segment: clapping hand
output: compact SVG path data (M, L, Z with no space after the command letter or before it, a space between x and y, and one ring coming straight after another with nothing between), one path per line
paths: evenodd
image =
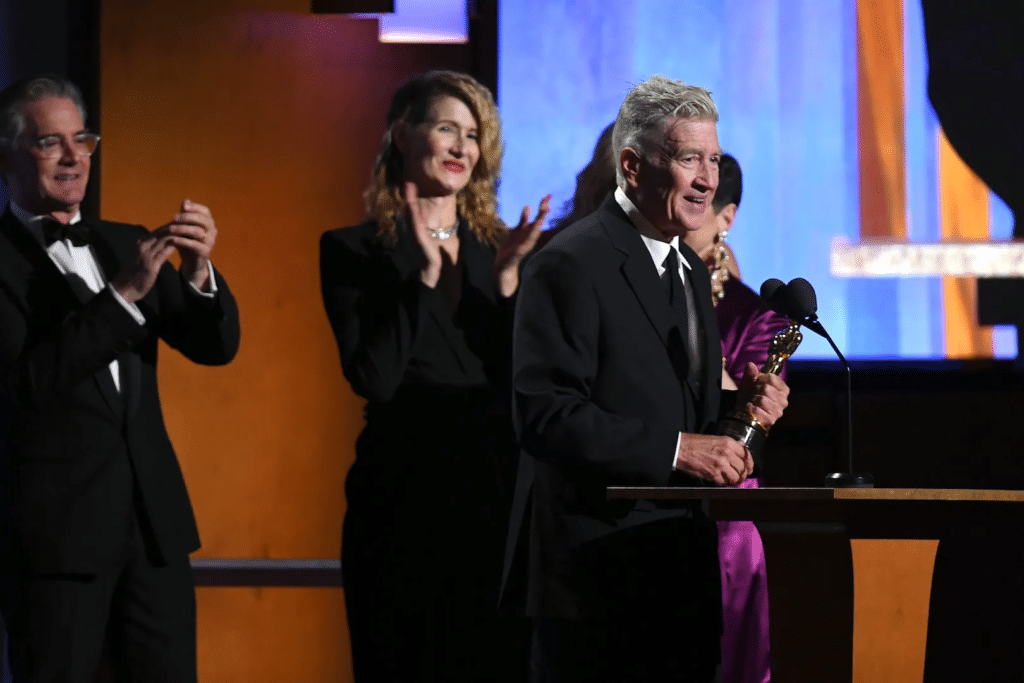
M113 288L127 303L135 303L144 297L153 286L163 265L174 251L173 236L163 227L144 238L137 240L134 258L123 268L111 282Z
M145 296L155 284L159 271L176 248L181 253L181 274L201 291L210 291L209 260L217 235L217 230L210 210L205 206L187 199L182 202L180 211L172 217L172 221L153 231L150 235L137 241L135 256L112 281L111 285L120 296L130 303L136 302Z
M409 227L417 243L422 259L420 274L421 281L429 287L434 288L440 279L443 263L440 242L431 236L425 214L425 208L418 200L418 191L415 183L405 182L404 187L405 210Z
M180 210L164 228L171 237L171 242L178 250L181 257L180 273L200 291L210 291L209 267L210 257L216 241L217 229L210 208L185 198L182 203Z
M510 230L507 239L497 252L495 262L495 272L501 296L508 297L515 293L519 283L519 266L522 260L535 246L540 235L543 225L550 210L549 204L551 197L550 193L541 200L537 215L531 222L530 217L530 206L524 206L518 226Z

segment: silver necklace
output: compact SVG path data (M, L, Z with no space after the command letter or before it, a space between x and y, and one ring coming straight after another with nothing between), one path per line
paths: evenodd
M436 240L445 240L452 236L457 230L458 222L450 226L439 228L428 228L428 231L432 238Z

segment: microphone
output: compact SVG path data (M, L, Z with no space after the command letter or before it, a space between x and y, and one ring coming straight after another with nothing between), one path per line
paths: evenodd
M815 292L811 284L806 280L802 278L794 278L786 287L787 297L789 306L794 318L801 319L812 317L816 319L817 301Z
M788 318L792 317L789 313L787 300L786 285L780 280L776 278L767 279L761 286L760 291L760 297L767 307L776 312Z
M817 306L816 294L811 284L803 278L795 278L786 286L787 302L792 318L801 321L801 324L828 340L834 350L841 359L845 365L846 361L816 316Z
M826 339L842 363L846 371L847 379L846 385L848 442L847 447L847 471L826 474L825 482L828 487L870 488L874 486L873 477L867 473L854 473L853 468L852 410L852 371L847 361L824 327L817 318L817 299L813 286L804 278L795 278L782 289L775 287L774 294L777 298L779 291L784 291L785 306L788 310L791 318Z

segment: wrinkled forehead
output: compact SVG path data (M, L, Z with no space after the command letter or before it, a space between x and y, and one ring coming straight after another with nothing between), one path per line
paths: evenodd
M659 143L669 152L688 150L710 154L718 155L722 154L717 135L717 125L714 120L707 118L670 118L663 123Z
M24 133L32 136L59 133L75 133L84 129L84 123L81 111L71 98L48 95L26 102L21 108L25 128Z

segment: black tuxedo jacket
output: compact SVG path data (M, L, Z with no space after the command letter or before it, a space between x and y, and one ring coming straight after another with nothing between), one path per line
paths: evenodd
M40 244L8 210L0 218L0 554L22 571L95 573L117 560L124 544L133 505L165 558L189 553L200 546L196 524L180 468L164 425L157 389L157 343L160 338L198 364L224 364L232 359L240 343L237 304L219 273L215 274L218 290L213 300L198 296L170 264L163 267L152 290L137 304L148 322L141 327L106 288L86 302L80 301ZM133 256L136 240L148 234L143 227L100 221L85 221L91 247L107 279L112 279ZM117 392L108 365L113 359L119 360L121 392Z
M707 433L719 415L721 367L719 335L712 305L708 273L692 250L681 244L679 249L691 266L688 275L704 334L703 390L699 392L689 377L689 360L685 350L684 323L670 305L665 287L638 232L611 195L596 212L564 230L532 258L524 271L514 327L513 380L513 414L522 452L506 552L505 579L521 586L517 573L527 573L527 612L534 617L582 618L590 611L579 586L584 579L601 593L601 583L621 585L632 578L607 572L602 562L587 564L583 558L586 546L636 535L625 533L655 521L693 514L693 510L670 510L645 502L608 502L605 496L605 486L694 483L673 470L673 456L679 432ZM528 537L529 569L517 559ZM703 529L707 520L694 520Z

